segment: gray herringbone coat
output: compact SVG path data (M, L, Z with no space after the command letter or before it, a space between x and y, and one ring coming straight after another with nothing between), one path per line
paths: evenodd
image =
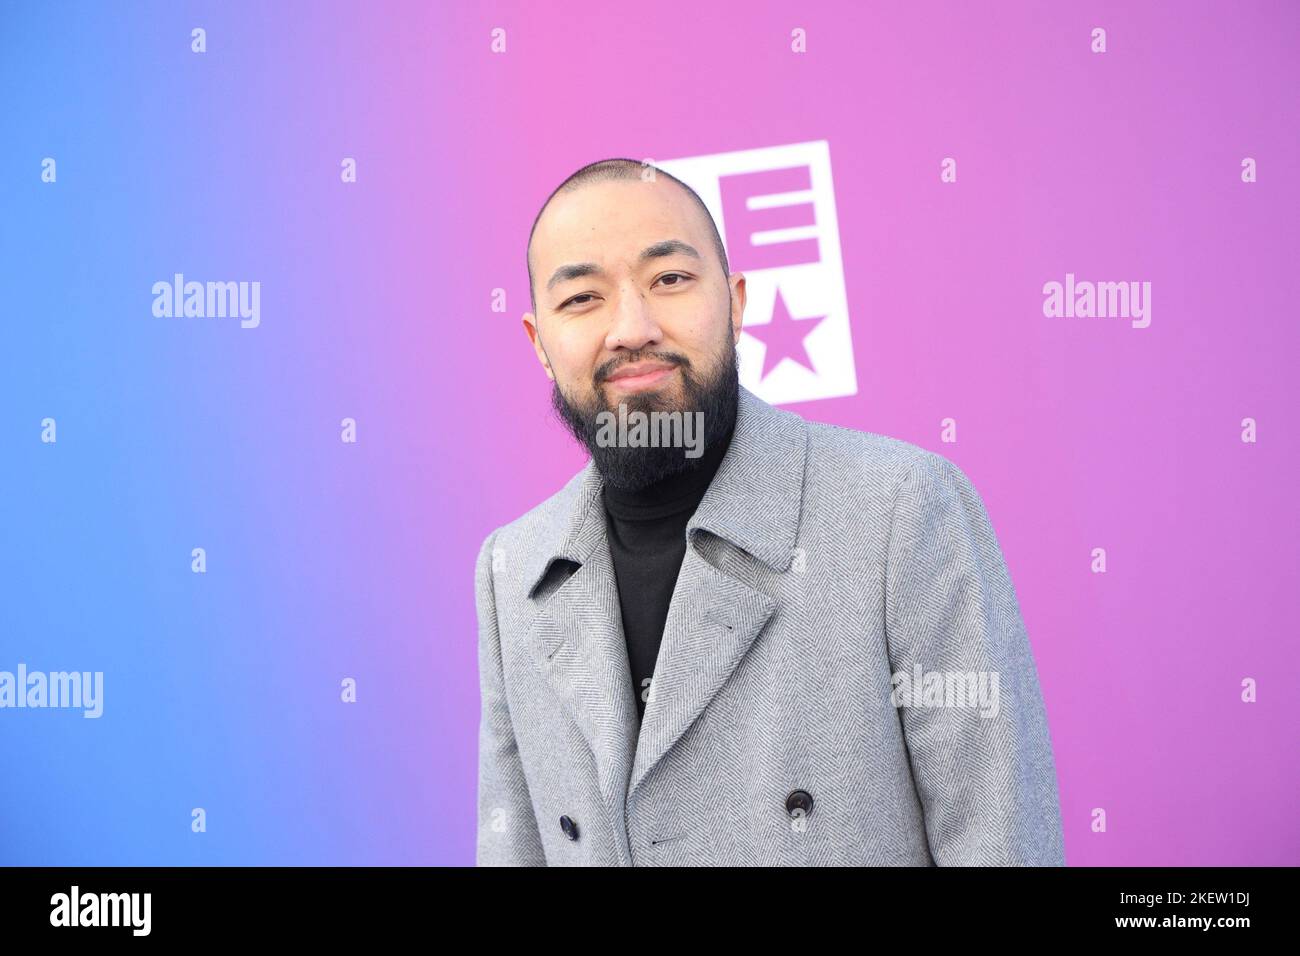
M1046 865L1065 863L1052 747L1035 666L1010 577L982 500L963 472L946 458L898 439L805 421L742 390L734 438L712 484L687 528L688 545L668 615L644 721L639 729L600 492L601 479L590 463L556 495L486 538L476 568L481 704L477 863L551 865ZM983 674L987 690L996 674L997 708L943 696L891 698L897 673ZM812 798L811 810L787 809L787 796L801 789Z

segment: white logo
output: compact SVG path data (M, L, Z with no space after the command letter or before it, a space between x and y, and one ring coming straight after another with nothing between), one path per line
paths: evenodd
M50 925L57 927L130 927L134 936L148 936L151 930L151 893L93 893L81 894L78 886L72 885L70 893L57 893L51 897Z
M738 344L741 383L765 401L778 404L854 395L857 386L828 144L821 141L655 162L656 166L682 180L698 193L719 226L731 272L746 275L747 300L744 331Z

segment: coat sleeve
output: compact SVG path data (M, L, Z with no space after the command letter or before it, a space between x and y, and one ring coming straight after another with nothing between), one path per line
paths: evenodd
M1064 865L1063 836L1053 752L1036 668L1010 576L981 497L961 469L942 455L922 450L899 487L890 530L886 577L886 629L895 698L916 788L922 805L931 855L937 865Z
M478 625L478 652L481 698L477 800L478 826L475 863L480 866L544 866L546 861L516 740L505 692L500 638L495 606L493 563L496 535L495 531L484 543L478 556L475 576Z

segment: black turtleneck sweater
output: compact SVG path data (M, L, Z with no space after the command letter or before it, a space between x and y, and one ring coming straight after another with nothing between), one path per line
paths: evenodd
M705 449L698 467L663 480L640 492L627 492L605 485L603 497L607 517L608 539L614 567L638 718L644 716L661 640L673 593L686 548L685 529L713 478L731 440L730 432L724 439Z

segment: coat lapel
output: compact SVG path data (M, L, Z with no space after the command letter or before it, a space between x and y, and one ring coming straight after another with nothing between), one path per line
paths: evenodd
M557 559L580 565L554 593L539 599L541 605L530 630L529 643L539 669L582 732L594 756L600 788L611 810L622 807L637 731L637 718L614 571L606 537L599 475L590 463L577 482L577 494L561 544L541 552L533 574L531 597Z
M687 549L674 591L637 745L629 790L630 795L718 693L777 609L775 599L705 560L695 546L699 532L714 534L743 551L744 560L759 562L776 571L786 571L793 557L802 497L806 442L803 419L772 407L742 388L732 442L709 488L687 526Z
M651 691L635 752L635 761L629 786L631 794L660 759L685 732L721 688L773 614L776 601L711 566L692 549L688 547L671 604L651 686Z

